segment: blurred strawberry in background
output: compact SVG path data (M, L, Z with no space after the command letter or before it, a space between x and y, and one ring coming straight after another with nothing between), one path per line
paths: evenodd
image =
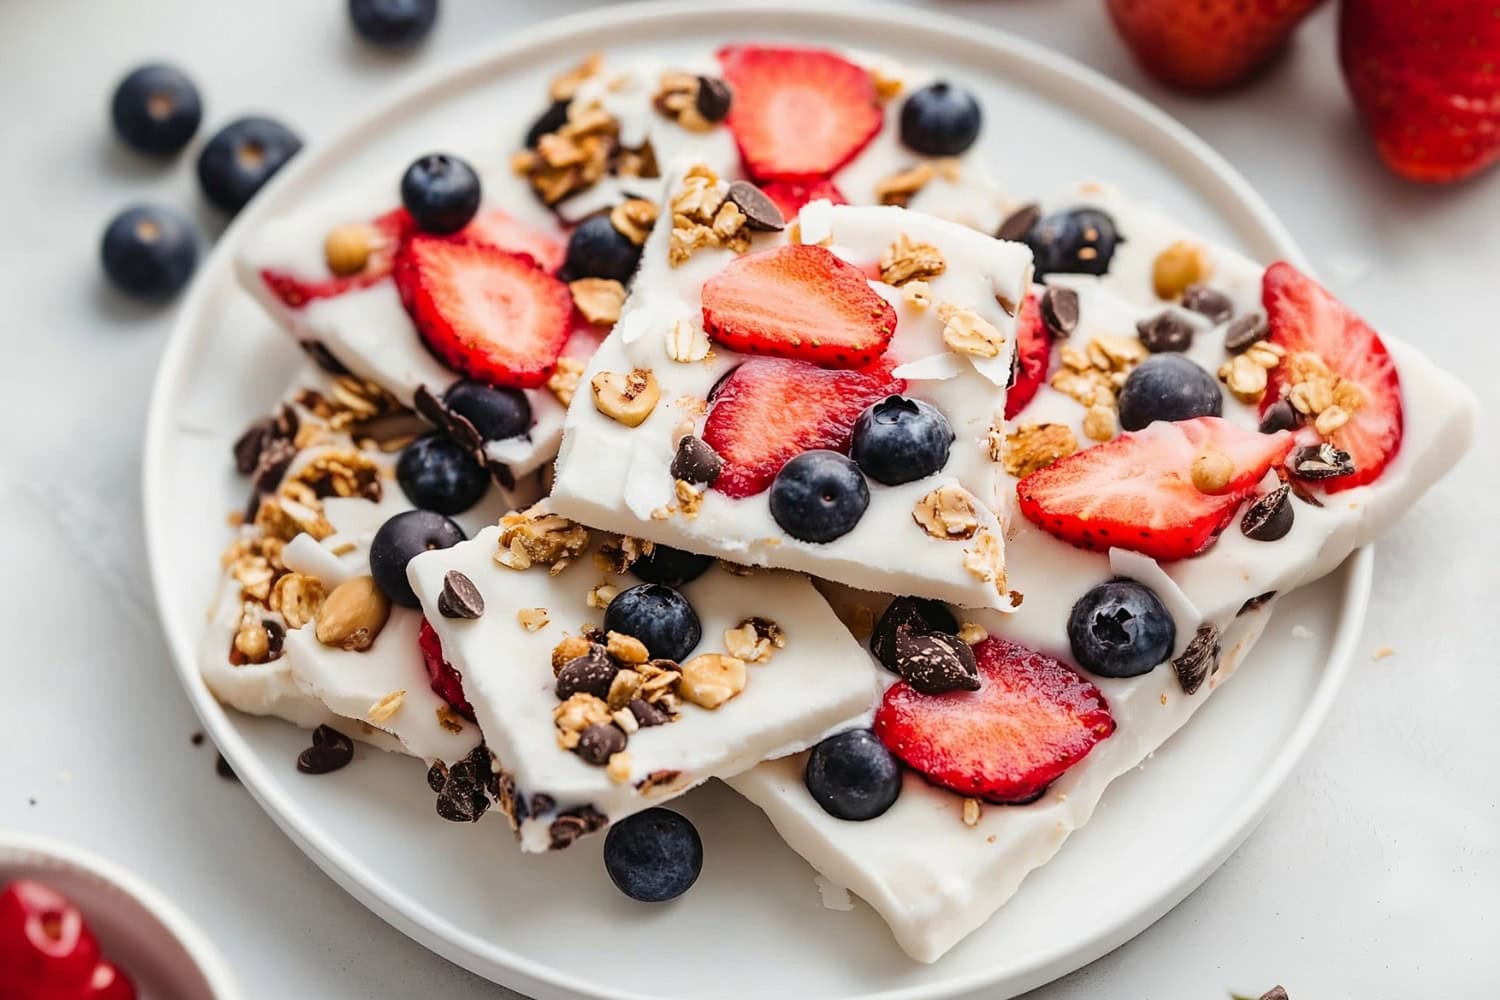
M1283 47L1298 24L1324 0L1106 0L1116 27L1144 69L1165 83L1187 91L1204 92L1225 89L1246 80L1268 63Z
M1374 137L1379 154L1395 172L1412 180L1441 183L1463 179L1500 160L1500 0L1344 0L1340 26L1340 57L1349 88Z

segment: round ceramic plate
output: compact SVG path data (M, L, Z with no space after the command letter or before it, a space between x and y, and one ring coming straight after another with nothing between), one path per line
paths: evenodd
M984 988L988 997L1010 996L1076 969L1141 931L1195 888L1247 836L1328 711L1359 633L1372 563L1368 549L1284 606L1236 680L1145 766L1114 784L1092 822L987 925L933 966L907 960L876 915L860 903L850 913L823 909L811 869L783 844L759 812L715 782L679 800L708 845L705 872L693 892L669 907L640 907L618 895L603 875L598 838L555 856L522 857L499 817L465 828L437 820L420 762L362 749L356 765L329 779L301 776L291 764L307 737L286 724L225 712L198 679L193 653L226 536L224 513L241 506L243 485L230 469L229 444L240 429L270 407L301 357L233 283L230 262L244 233L272 214L457 136L502 136L537 109L548 78L586 53L700 53L728 40L793 40L880 51L910 64L939 66L980 93L989 121L982 140L992 172L1012 192L1048 192L1071 180L1102 176L1261 259L1300 256L1282 226L1223 160L1153 107L1077 64L1010 37L923 11L871 5L834 13L787 5L654 5L613 7L554 22L443 71L358 121L338 139L305 152L231 227L197 279L161 368L150 417L144 473L148 538L158 602L183 683L206 726L247 787L294 841L335 880L394 926L474 972L538 997L938 997Z

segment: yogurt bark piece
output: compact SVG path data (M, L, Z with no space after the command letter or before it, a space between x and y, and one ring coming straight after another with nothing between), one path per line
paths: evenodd
M368 545L388 517L412 507L392 477L399 444L424 425L387 395L359 380L309 370L298 375L277 412L251 429L237 450L256 494L252 517L223 555L224 570L201 645L200 666L206 683L222 702L247 713L280 717L305 728L326 725L383 749L399 751L433 762L458 762L480 743L478 726L459 717L431 688L417 643L420 613L387 603L369 583ZM469 530L494 520L507 506L498 486L458 519ZM348 583L338 603L341 627L329 621L334 597Z
M1386 372L1350 366L1337 349L1345 339L1356 341L1364 357L1388 351L1399 386L1400 444L1372 480L1352 486L1351 474L1315 479L1325 471L1299 464L1300 449L1328 444L1371 455L1369 441L1318 430L1315 416L1301 415L1292 429L1259 434L1263 439L1294 433L1296 449L1284 459L1288 491L1274 470L1232 505L1231 516L1205 549L1188 557L1158 558L1137 550L1161 544L1174 524L1153 522L1153 541L1119 532L1123 547L1080 548L1054 521L1019 507L1008 512L1011 584L1027 598L1015 614L967 613L969 638L987 634L1061 660L1097 685L1108 705L1115 729L1032 803L999 807L941 789L909 772L890 811L864 823L837 819L818 806L801 780L806 757L769 763L730 782L766 812L784 838L826 877L851 889L882 913L904 949L919 961L935 961L1004 904L1028 872L1050 860L1071 831L1086 822L1110 781L1149 758L1233 672L1263 628L1273 602L1297 602L1295 588L1334 570L1353 550L1387 531L1462 454L1472 435L1475 404L1467 389L1406 345L1374 333L1308 281L1276 264L1265 275L1268 345L1296 345L1277 364L1296 365L1296 354L1318 353L1366 390L1366 406L1389 407L1378 380ZM1076 492L1110 496L1109 484L1091 480L1090 466L1113 449L1127 449L1137 465L1156 463L1163 434L1182 434L1181 424L1161 423L1099 443L1090 440L1086 415L1096 403L1080 401L1079 379L1107 386L1118 357L1139 366L1148 352L1131 353L1128 331L1158 311L1113 298L1099 283L1078 281L1076 307L1052 305L1074 319L1054 352L1053 376L1010 423L1002 453L1010 495L1054 505L1059 494L1042 489L1064 472ZM1068 623L1078 601L1120 577L1148 587L1174 623L1170 652L1146 672L1120 678L1085 670ZM1231 355L1224 343L1234 317L1198 323L1187 355L1207 376ZM1221 424L1251 435L1272 399L1242 399L1225 389ZM846 590L832 595L850 621L873 619L867 599ZM1292 512L1276 531L1265 528L1274 519L1250 513L1275 493ZM1121 473L1158 510L1171 510L1170 493ZM1095 506L1095 527L1119 528L1109 505ZM1189 451L1180 478L1191 479Z
M740 563L800 570L855 586L934 597L967 606L1010 607L1013 599L1005 581L1001 522L994 513L997 466L990 442L998 439L1017 326L1014 314L1030 288L1030 260L1026 248L899 208L810 205L801 212L798 242L779 232L757 232L745 223L721 234L694 220L715 218L731 188L708 168L695 164L669 183L674 226L654 230L623 317L592 360L569 412L552 495L556 511L585 523ZM854 426L866 407L889 408L896 393L911 414L919 403L934 410L952 434L951 446L923 469L855 471L841 458L853 492L868 490L868 506L833 537L793 522L776 500L792 468L827 451L863 453Z
M804 576L782 572L741 573L676 552L694 568L679 587L642 583L629 569L654 548L637 540L601 536L540 507L507 516L466 543L413 558L408 577L487 738L499 784L498 804L511 816L524 851L558 849L623 817L673 798L709 777L736 774L763 760L804 749L869 704L874 684L866 656ZM629 610L639 600L648 612Z

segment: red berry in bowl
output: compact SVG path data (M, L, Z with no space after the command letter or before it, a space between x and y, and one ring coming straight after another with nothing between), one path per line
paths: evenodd
M45 885L31 880L16 880L0 891L0 993L8 997L30 993L38 997L54 998L71 997L84 989L100 959L99 946L77 907L66 897Z

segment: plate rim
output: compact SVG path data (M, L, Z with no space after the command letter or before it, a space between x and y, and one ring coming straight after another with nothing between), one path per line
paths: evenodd
M233 274L233 253L243 236L391 117L402 117L415 106L469 88L478 78L505 72L505 63L526 62L540 49L615 26L655 24L667 31L716 13L690 0L648 0L577 12L538 24L435 65L374 96L347 124L307 148L226 228L191 285L161 355L148 406L142 466L142 513L153 597L178 678L197 715L256 801L288 838L330 878L373 913L429 950L486 979L541 997L577 996L616 1000L647 1000L646 995L590 982L478 937L393 887L347 852L276 789L265 766L200 678L196 660L197 635L181 617L170 616L163 487L174 416L168 405L183 378L203 313ZM936 39L982 48L1013 61L1026 73L1047 77L1075 100L1087 98L1119 113L1112 130L1150 152L1191 184L1240 235L1252 230L1275 252L1306 268L1306 259L1285 226L1253 188L1222 156L1156 105L1097 71L1038 43L950 14L871 1L853 9L818 9L785 0L740 0L735 12L785 17L794 30L836 25L888 28L893 23ZM1056 980L1113 950L1149 927L1200 886L1250 835L1322 726L1350 669L1367 610L1373 574L1373 546L1365 546L1346 560L1338 630L1326 665L1294 729L1223 829L1227 832L1184 865L1183 876L1112 928L1089 939L1061 942L1008 981L1007 996ZM856 995L867 1000L917 1000L956 996L994 985L1000 973L980 970L932 983Z

